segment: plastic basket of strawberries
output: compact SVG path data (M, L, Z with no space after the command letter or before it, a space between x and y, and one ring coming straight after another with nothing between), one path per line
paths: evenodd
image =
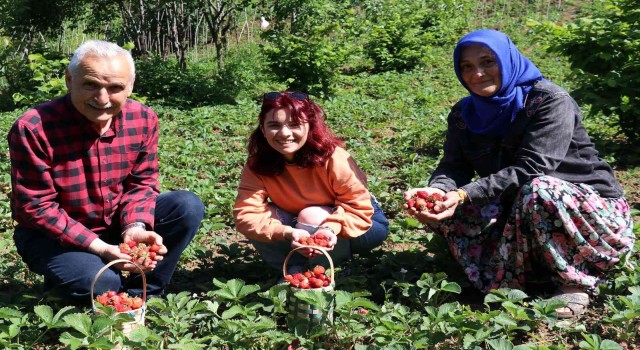
M304 324L312 327L320 325L333 320L333 292L335 287L334 270L334 265L332 259L328 253L323 247L304 245L291 250L285 259L283 266L283 272L284 280L289 283L290 292L287 299L287 309L288 311L287 322L291 328L298 324ZM326 256L330 266L328 271L322 265L317 265L308 271L291 274L287 274L287 265L290 258L297 250L310 248L321 251ZM330 293L332 297L328 305L318 305L305 301L300 298L300 292L309 293Z
M142 267L138 263L123 259L117 259L108 263L98 271L92 282L90 292L93 310L100 311L96 306L96 303L102 306L106 306L114 308L119 313L126 313L134 317L133 321L121 323L120 329L127 336L134 330L145 324L146 300L146 291L147 287L145 274ZM109 268L118 263L131 263L139 270L142 281L142 297L133 297L123 292L107 291L97 296L94 295L94 287L100 276Z

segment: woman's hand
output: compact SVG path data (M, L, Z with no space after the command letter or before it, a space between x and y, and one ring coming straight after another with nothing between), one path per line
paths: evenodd
M407 190L404 194L405 201L407 201L415 196L418 191L422 191L426 192L430 195L436 193L443 196L445 200L436 202L432 212L428 210L418 211L415 207L410 207L407 203L403 204L403 208L407 211L408 214L414 217L423 224L436 223L444 219L451 217L456 208L450 209L446 196L451 193L458 199L456 191L445 194L442 190L435 188L427 187L425 188L420 188ZM456 201L456 207L457 205L457 199Z
M433 218L439 221L452 217L457 207L460 203L462 199L456 191L453 191L445 193L443 201L435 203L434 210L437 214L433 214Z

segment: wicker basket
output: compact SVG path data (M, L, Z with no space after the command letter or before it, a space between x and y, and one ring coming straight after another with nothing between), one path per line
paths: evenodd
M125 322L120 325L120 329L127 337L134 330L139 328L145 323L146 303L146 291L147 287L145 274L142 268L139 264L123 259L117 259L108 263L98 271L92 282L90 291L92 306L93 310L98 310L95 303L94 288L95 284L101 275L111 266L118 263L131 263L139 270L142 280L142 297L143 303L142 307L134 310L121 312L119 313L125 313L131 315L134 319L133 321Z
M291 256L298 250L308 248L319 250L326 256L330 266L330 275L331 281L329 285L324 287L318 288L304 289L290 286L290 292L287 299L287 311L288 309L287 323L290 329L302 326L308 330L314 327L333 322L333 308L334 302L333 297L333 293L335 286L334 265L332 259L326 250L318 247L305 246L301 246L291 250L285 259L283 266L283 276L287 276L287 264ZM329 308L324 310L315 305L306 302L298 298L295 294L302 291L319 293L326 292L331 293L332 299Z

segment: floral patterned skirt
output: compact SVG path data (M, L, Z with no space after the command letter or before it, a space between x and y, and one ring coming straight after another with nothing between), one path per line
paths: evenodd
M445 236L454 257L461 265L472 284L483 292L498 288L524 288L527 273L550 274L556 284L575 286L595 295L597 285L602 282L604 275L619 263L623 254L630 252L635 240L629 206L625 198L602 198L588 185L574 184L549 176L541 176L524 185L517 194L509 213L505 213L502 205L496 202L479 207L468 202L457 208L453 217L431 226L434 231ZM540 266L545 267L544 271L531 271Z

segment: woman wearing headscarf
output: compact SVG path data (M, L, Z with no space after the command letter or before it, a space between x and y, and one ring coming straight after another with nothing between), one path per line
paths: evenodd
M469 33L459 41L454 51L454 68L459 81L470 94L453 106L448 118L448 126L443 155L426 188L409 190L404 194L407 201L420 190L445 196L431 211L419 211L405 204L407 212L446 238L453 256L462 266L470 282L483 292L498 288L525 288L528 273L550 274L558 287L553 298L565 301L567 306L556 310L559 318L570 318L583 313L607 273L623 264L622 256L630 251L635 241L629 206L609 164L600 158L583 125L579 106L565 90L546 79L532 62L522 55L506 34L493 30L484 29Z

